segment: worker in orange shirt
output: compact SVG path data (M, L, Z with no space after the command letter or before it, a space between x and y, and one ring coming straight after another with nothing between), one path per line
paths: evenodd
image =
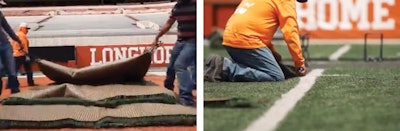
M23 65L25 71L27 76L27 81L29 86L33 86L35 85L33 79L32 67L32 63L29 56L28 55L29 41L27 38L27 34L29 29L30 29L27 25L27 23L21 23L18 31L16 34L22 42L23 50L19 50L21 49L20 44L19 44L15 41L11 40L11 42L13 49L13 54L15 61L16 65L16 69L17 73L20 68L21 65Z
M286 79L278 63L281 59L279 54L273 47L271 42L274 34L279 26L284 36L284 39L287 44L290 53L296 70L299 76L304 76L307 72L302 54L301 46L299 38L299 32L296 14L296 5L295 0L242 0L236 9L234 13L227 22L223 37L223 44L232 60L216 55L209 57L206 62L206 66L204 74L204 79L211 82L218 81L243 82L277 81L279 81ZM299 2L307 2L307 0L296 0Z

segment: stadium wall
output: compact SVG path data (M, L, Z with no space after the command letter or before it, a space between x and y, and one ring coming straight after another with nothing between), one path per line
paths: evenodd
M400 38L400 33L398 32L400 29L400 13L398 10L400 7L400 0L308 0L307 4L301 4L297 3L297 11L299 27L302 33L309 33L313 39L359 39L364 38L364 34L367 32L378 32L383 33L385 38L394 39ZM217 28L223 29L229 17L234 11L240 0L227 1L217 0L205 0L204 9L204 27L205 37L211 34L211 32Z
M137 56L141 54L148 48L149 48L151 43L154 38L154 34L152 35L119 36L90 37L58 37L36 38L31 38L30 41L31 45L30 49L30 53L35 57L46 59L57 63L64 66L80 68L104 63ZM169 62L170 52L172 49L176 40L176 34L168 34L159 39L164 43L164 44L155 51L153 55L151 67L165 67ZM39 70L36 64L32 67L35 71Z

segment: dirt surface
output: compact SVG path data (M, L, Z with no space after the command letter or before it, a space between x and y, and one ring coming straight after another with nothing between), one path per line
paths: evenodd
M163 126L156 126L154 127L145 127L125 128L120 128L100 129L75 129L67 128L57 129L57 131L156 131L196 131L196 126L167 126L169 127ZM163 88L163 82L165 77L163 76L145 76L145 80L155 83L161 87L159 88ZM46 77L40 77L38 78L34 78L36 84L40 86L44 86L53 83L53 81L52 81ZM32 87L29 87L27 83L26 78L19 78L20 86L20 90L22 91L26 91L30 89ZM5 83L6 79L3 78L3 91L0 98L1 100L10 96L10 91L9 89L5 89ZM5 130L4 128L4 131L46 131L55 130L53 129L47 129L49 130L41 129L33 129L35 130L27 129L11 129ZM178 93L178 89L176 86L174 89L174 93ZM196 91L193 91L193 94L196 99ZM1 110L1 106L0 104L0 108Z

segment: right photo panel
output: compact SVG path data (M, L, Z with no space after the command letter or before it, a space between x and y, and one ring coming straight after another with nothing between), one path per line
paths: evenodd
M228 0L204 0L204 120L204 131L319 131L400 130L399 122L400 90L398 86L400 82L400 50L400 13L395 9L400 7L400 0Z

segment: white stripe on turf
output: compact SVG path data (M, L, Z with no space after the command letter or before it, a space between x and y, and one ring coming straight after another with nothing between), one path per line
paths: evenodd
M166 72L165 71L161 72L157 72L155 71L153 72L147 72L146 76L147 75L160 76L166 76ZM45 75L41 74L37 75L34 75L33 78L38 78L47 77ZM24 75L19 75L18 78L25 78L28 76Z
M273 106L258 119L252 123L250 125L246 130L247 131L272 131L276 129L281 121L285 118L288 113L293 109L298 101L311 89L315 82L318 77L322 75L324 69L315 69L305 76L300 78L300 81L295 87L285 94L282 95L282 98L276 101Z
M349 45L344 45L331 55L330 54L329 60L333 61L337 61L341 56L350 50L351 46Z
M47 77L45 75L33 75L33 78L38 78ZM27 76L25 75L19 75L18 78L27 78Z
M321 77L349 77L352 75L348 74L328 74L324 75L321 75Z
M151 75L160 76L166 76L166 72L164 71L160 72L147 72L146 76L147 75Z

